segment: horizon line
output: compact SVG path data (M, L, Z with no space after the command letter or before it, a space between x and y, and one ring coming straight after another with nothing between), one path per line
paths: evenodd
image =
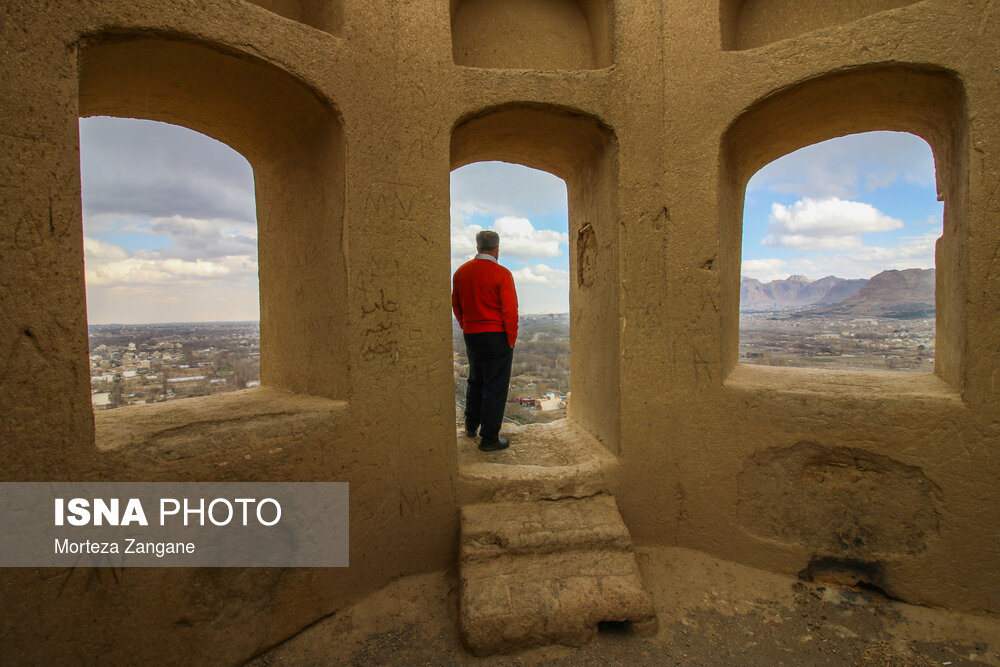
M756 280L762 283L768 283L777 281L788 280L796 276L801 277L813 282L827 278L837 278L843 280L869 280L877 275L892 271L897 271L897 272L914 270L927 271L935 271L936 267L927 268L915 267L910 267L903 269L884 269L875 274L866 278L842 278L834 274L830 274L817 278L811 278L804 274L798 274L790 273L784 278L774 278L770 280L765 280L740 273L741 280L745 278Z
M259 325L259 317L258 319L242 320L196 320L174 321L146 322L114 322L92 323L88 322L88 327L97 326L155 326L178 325L233 324L255 323ZM558 312L541 312L519 313L519 317L539 315L568 315L570 311L560 311Z

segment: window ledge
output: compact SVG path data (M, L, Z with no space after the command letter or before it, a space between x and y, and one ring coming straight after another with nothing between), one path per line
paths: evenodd
M235 449L250 450L279 447L282 442L301 439L305 435L329 427L331 420L347 412L347 403L268 387L261 387L198 398L193 398L94 412L97 449L101 452L120 452L130 457L135 455L162 460L188 459Z
M897 400L920 401L956 407L964 406L961 395L943 380L934 374L885 371L840 371L804 368L783 368L739 364L731 371L724 384L729 389L760 394L791 395L810 395L868 400Z

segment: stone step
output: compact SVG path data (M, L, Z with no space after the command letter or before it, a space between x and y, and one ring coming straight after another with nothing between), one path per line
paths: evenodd
M644 588L627 529L611 496L603 495L590 498L472 505L461 508L461 623L464 641L477 656L509 652L530 647L557 644L577 646L592 639L601 621L629 622L635 631L655 631L656 624L653 603Z
M573 549L586 549L607 547L623 551L629 550L631 545L630 535L620 516L614 498L604 494L571 502L554 501L489 503L464 506L461 511L462 529L461 557L463 562L483 560L504 554L511 555L526 553L542 554Z
M548 424L535 424L519 427L504 424L501 435L510 439L510 449L485 454L477 449L477 439L467 438L461 429L457 435L459 472L457 491L460 503L478 503L493 501L556 499L570 497L579 498L610 491L620 463L589 433L566 419Z

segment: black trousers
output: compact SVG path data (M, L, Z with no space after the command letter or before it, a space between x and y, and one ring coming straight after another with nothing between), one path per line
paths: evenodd
M470 367L466 397L465 417L467 431L474 431L478 428L483 439L491 440L498 437L503 417L510 379L513 351L507 341L507 334L502 332L464 334Z

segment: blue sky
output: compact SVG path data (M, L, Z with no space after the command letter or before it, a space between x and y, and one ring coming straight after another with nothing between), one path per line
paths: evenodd
M252 168L243 157L224 144L186 128L149 121L97 117L80 120L82 196L89 322L94 323L229 320L253 320L259 318L255 204ZM798 150L763 167L748 183L745 199L742 274L766 281L799 274L815 279L831 274L846 278L867 278L887 268L933 268L935 239L941 234L942 204L936 200L933 158L927 143L906 133L878 132L839 138ZM502 234L500 261L514 272L522 313L567 312L569 283L566 183L551 174L499 161L465 166L451 173L451 209L452 269L474 255L474 235L481 228L495 228Z
M845 278L867 278L885 269L934 268L934 241L941 235L943 204L937 201L933 155L927 142L911 134L895 132L872 132L842 137L800 149L767 165L751 178L747 186L743 222L742 275L766 281L797 274L816 279L829 275Z

